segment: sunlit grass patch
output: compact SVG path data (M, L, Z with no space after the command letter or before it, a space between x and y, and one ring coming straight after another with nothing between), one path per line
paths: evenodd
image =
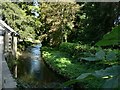
M72 62L73 60L66 55L66 53L58 51L43 51L42 56L43 54L43 58L48 65L51 65L51 67L57 70L58 70L59 73L67 77L67 78L71 78L70 79L78 77L81 73L87 72L87 68L84 67L86 66L84 66L79 63Z

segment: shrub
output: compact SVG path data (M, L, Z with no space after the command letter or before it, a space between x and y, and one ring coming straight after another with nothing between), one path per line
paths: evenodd
M76 59L77 59L82 56L85 56L85 54L89 54L94 53L96 52L97 48L88 46L89 45L82 45L75 43L69 43L63 42L65 43L61 43L59 47L59 50L65 52L69 53L71 56L72 57Z

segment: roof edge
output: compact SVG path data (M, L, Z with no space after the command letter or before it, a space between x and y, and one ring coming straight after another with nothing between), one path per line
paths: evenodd
M15 31L8 25L2 20L0 20L0 23L11 32L15 32L16 34L16 31Z

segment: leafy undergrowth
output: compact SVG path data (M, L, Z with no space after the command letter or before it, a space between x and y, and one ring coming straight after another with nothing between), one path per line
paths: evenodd
M109 67L107 68L103 70L103 69L96 71L92 73L85 73L81 75L77 78L77 80L82 81L82 80L86 80L87 77L87 80L90 76L91 80L88 81L92 81L94 79L91 77L96 77L94 78L98 79L102 81L103 79L104 82L99 83L101 84L99 88L107 88L111 89L109 88L119 90L120 88L120 81L119 83L120 79L120 66L119 65L115 65L111 67ZM88 85L90 85L89 83Z
M105 60L106 58L103 59L103 57L107 57L102 54L104 53L100 51L96 53L95 53L97 58L97 54L99 54L99 58L102 60L95 60L91 61L88 59L89 60L84 60L78 61L76 62L75 58L73 58L71 57L71 53L68 53L68 51L63 52L63 50L61 51L59 50L58 52L58 49L54 49L49 47L43 47L42 50L42 54L43 58L45 61L52 69L56 71L63 76L67 77L68 78L74 81L69 81L65 83L69 83L68 84L69 87L70 83L73 83L78 82L76 83L80 82L78 83L85 88L98 88L102 87L104 82L105 82L105 79L103 78L98 78L91 74L94 73L96 71L101 71L99 70L106 69L108 67L110 67L114 65L117 65L118 64L118 60L108 60L110 61ZM84 79L80 79L80 78L78 79L80 80L76 81L76 77L77 79L78 77L82 77L83 78L84 76ZM112 57L109 58L113 58L114 55L112 53ZM82 52L80 53L85 53L83 52ZM64 84L63 86L65 86ZM83 56L84 58L84 55Z
M80 73L84 72L83 71L81 72L82 69L86 67L82 66L80 66L80 65L76 63L72 63L72 59L71 61L67 56L66 53L61 53L58 51L44 51L42 52L43 56L43 57L47 64L51 66L50 67L54 68L55 70L56 71L60 74L64 75L65 77L73 79L71 78L75 78L80 75Z
M75 59L79 59L80 56L90 55L91 53L95 53L98 48L92 46L92 47L88 45L83 45L76 43L72 43L65 42L61 43L59 47L59 51L65 52L69 53L71 58Z
M45 61L47 64L61 75L66 77L70 79L71 80L76 78L82 74L85 73L91 73L95 71L95 70L99 70L102 69L101 66L97 66L93 64L95 63L87 63L77 62L73 62L75 61L71 59L69 54L65 52L57 51L51 48L46 48L46 46L42 52L42 56ZM93 79L92 81L88 80L91 78L89 78L83 81L81 79L81 81L83 84L83 86L88 87L98 87L100 86L100 82L103 80ZM94 80L96 80L96 85L93 84ZM87 84L86 82L87 80Z

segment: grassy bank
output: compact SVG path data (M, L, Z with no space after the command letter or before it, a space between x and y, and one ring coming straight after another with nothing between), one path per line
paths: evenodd
M57 51L56 50L47 48L45 51L45 48L42 52L42 56L45 62L55 71L59 74L65 77L70 79L71 80L76 78L82 74L85 73L90 73L95 71L96 70L102 69L101 68L100 66L96 66L93 64L90 65L89 63L77 62L71 58L70 59L70 55L69 54L65 52ZM91 87L93 88L100 87L100 84L97 84L103 81L94 77L94 81L92 80L91 82L89 77L88 79L87 79L83 81L81 81L82 84L81 85L85 87ZM93 82L96 82L94 85Z
M99 88L103 87L105 83L105 81L109 80L111 78L108 76L114 75L113 73L114 73L113 69L116 69L120 67L118 66L114 66L120 64L119 62L117 50L104 49L104 51L100 50L99 52L99 48L91 47L86 46L88 45L81 45L69 43L64 43L60 45L59 48L44 47L42 47L42 56L45 62L55 71L61 75L65 77L71 79L69 80L73 80L73 82L68 82L67 84L75 82L73 79L75 79L79 77L82 78L84 78L79 81L79 84L83 86L85 88ZM118 78L118 74L116 74L115 73L115 77L117 76ZM96 59L98 55L99 59ZM83 58L82 60L82 57L86 57L88 58ZM106 87L109 83L105 86ZM117 56L114 55L116 54ZM114 54L113 52L114 50ZM102 56L102 60L101 58ZM110 69L107 69L108 68Z

